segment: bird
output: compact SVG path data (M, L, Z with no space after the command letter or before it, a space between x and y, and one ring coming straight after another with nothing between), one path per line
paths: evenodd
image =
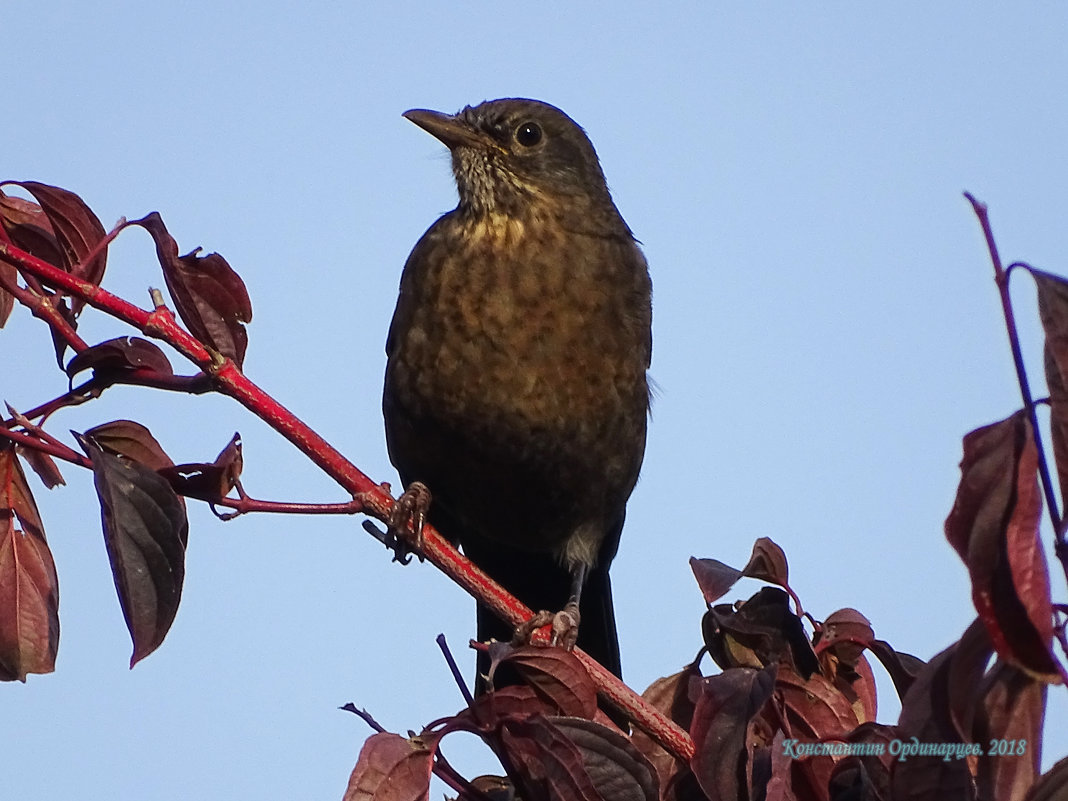
M426 519L481 569L534 611L567 608L578 612L577 645L618 677L622 672L609 572L645 453L650 396L652 289L648 266L640 246L612 199L596 151L584 130L560 109L535 99L505 98L465 107L455 115L415 108L402 115L441 141L450 151L459 204L432 224L412 250L402 270L397 303L387 337L383 408L389 457L407 488L419 481L432 495ZM478 640L510 640L514 629L481 605L477 612Z

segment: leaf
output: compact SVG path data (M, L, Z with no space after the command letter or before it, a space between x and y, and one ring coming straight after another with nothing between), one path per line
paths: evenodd
M120 375L125 372L141 369L149 369L164 375L173 375L173 370L167 358L161 349L153 343L138 337L125 336L105 341L93 346L74 356L66 366L65 371L69 378L87 369L93 369L96 377Z
M252 320L251 303L244 283L221 255L214 253L201 257L198 249L184 256L178 256L178 248L158 213L153 213L132 223L144 227L154 239L167 286L179 315L192 334L204 344L232 360L241 368L247 345L247 334L243 324Z
M596 687L583 665L575 655L561 648L532 646L524 646L508 650L503 658L493 663L491 673L500 664L508 664L514 667L527 685L533 689L537 696L557 710L562 715L592 719L597 713Z
M580 748L548 719L539 716L524 719L503 721L498 734L500 746L506 756L505 763L514 766L515 772L510 774L518 789L517 795L527 801L598 801L607 800L600 792L587 772Z
M0 513L0 679L25 681L28 673L49 673L54 670L60 631L58 612L58 579L50 549L44 539L16 529L12 515Z
M65 485L65 481L54 459L48 454L33 448L24 448L20 446L16 449L20 457L25 460L37 475L46 488L51 489L59 485Z
M21 524L24 530L41 540L45 540L44 527L35 501L13 447L9 442L0 446L0 509L10 510Z
M0 328L4 327L12 312L14 307L15 301L14 295L0 287ZM8 262L4 261L0 261L0 275L7 284L14 285L18 279L18 272L16 267Z
M106 452L89 437L78 435L79 442L92 460L96 487L101 506L105 542L120 603L134 646L131 667L156 649L166 636L177 612L184 578L184 560L188 526L184 506L168 482L152 469L131 459Z
M1040 775L1042 736L1046 702L1047 686L1010 664L1001 662L990 671L981 689L983 709L973 738L988 749L992 740L1009 745L1009 753L988 753L980 759L977 781L981 797L1009 801L1022 800Z
M47 216L39 204L17 197L6 195L0 190L0 223L15 246L56 267L63 268L64 264L59 245Z
M937 655L920 671L904 698L898 724L898 739L903 743L915 740L921 743L959 743L963 740L956 731L950 715L948 679L953 658L959 645L955 643ZM943 801L947 799L971 799L975 797L971 773L966 761L953 759L947 761L941 756L909 756L906 760L896 762L892 774L892 797L920 801Z
M691 768L701 788L711 800L745 798L746 788L741 787L750 721L758 714L772 695L775 686L776 666L761 670L737 668L690 683L691 689L695 694L695 710L690 732L695 744L695 754L691 761Z
M1058 676L1052 651L1053 619L1047 567L1039 539L1039 522L1042 504L1037 478L1038 455L1028 417L1021 411L1000 422L970 432L964 439L961 480L953 508L945 523L946 538L968 566L974 604L1000 656L1026 670L1055 682Z
M209 501L218 500L226 496L237 483L243 466L241 442L239 433L235 433L231 440L212 464L192 463L158 469L159 473L171 483L175 490L185 496L198 498Z
M133 421L127 420L118 420L99 425L84 432L84 436L92 439L94 443L105 451L114 455L123 456L156 471L175 465L146 426Z
M1045 774L1043 774L1025 797L1026 801L1068 801L1068 756L1055 763Z
M788 584L788 565L785 553L782 548L769 538L761 536L754 544L753 550L749 561L742 571L745 576L760 579L787 588Z
M675 674L655 680L642 694L643 700L661 712L684 730L689 730L692 722L695 703L691 700L689 687L692 680L700 680L701 674L697 661ZM693 779L684 775L691 772L688 764L677 758L652 737L639 729L635 729L631 738L634 744L654 766L667 796L682 782Z
M743 572L716 559L691 557L689 563L707 604L711 605L725 594L743 576Z
M890 676L892 680L900 698L904 697L916 676L925 665L924 661L908 653L896 651L888 642L882 640L874 639L869 646L869 650L877 657Z
M372 735L365 743L350 777L343 801L409 801L428 798L434 752L426 747L419 738L408 739L392 733L383 732Z
M716 605L706 613L702 622L705 643L710 654L722 669L741 666L760 668L782 659L788 660L806 677L820 667L799 618L790 611L788 594L776 587L764 587L738 608L727 604Z
M659 784L657 775L652 765L628 737L608 727L585 719L573 717L553 717L548 720L575 744L579 751L587 774L603 798L613 801L659 801Z
M106 249L102 249L90 261L85 259L107 235L99 220L79 196L65 189L36 182L11 182L30 192L38 202L49 221L59 247L62 260L62 267L73 275L98 286L103 278L106 264ZM79 314L85 302L75 298L72 302L72 310L75 316Z
M8 444L0 449L0 580L0 679L25 681L27 673L47 673L53 671L60 633L58 614L58 578L38 510L12 446ZM24 531L15 529L15 518L23 525Z
M1051 409L1051 430L1054 456L1062 498L1068 498L1068 281L1058 276L1031 268L1030 272L1036 283L1040 319L1045 333L1044 354L1044 364Z

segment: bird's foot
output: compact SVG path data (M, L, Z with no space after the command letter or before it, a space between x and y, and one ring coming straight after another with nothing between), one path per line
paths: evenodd
M532 635L535 630L551 624L552 629L550 644L561 647L568 651L572 650L576 643L579 629L580 617L578 605L575 601L569 601L565 608L555 614L544 610L538 612L531 618L516 628L512 641L513 645L525 645L530 644Z
M569 652L573 649L577 640L581 616L578 603L572 600L565 605L564 609L556 613L552 619L552 644L562 647Z
M387 527L390 540L386 545L395 551L394 560L407 563L414 552L422 562L423 530L432 497L428 487L420 482L412 482L396 501L390 511Z

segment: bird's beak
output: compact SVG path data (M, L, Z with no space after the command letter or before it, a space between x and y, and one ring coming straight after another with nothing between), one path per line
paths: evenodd
M440 140L451 150L463 146L484 148L491 143L488 136L478 130L473 128L456 116L425 109L413 109L407 111L402 115Z

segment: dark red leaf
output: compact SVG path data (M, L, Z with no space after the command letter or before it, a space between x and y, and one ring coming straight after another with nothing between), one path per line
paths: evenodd
M1028 416L1021 411L1002 421L965 435L961 480L954 506L945 524L946 537L967 565L972 583L973 601L999 655L1025 669L1055 681L1057 674L1052 650L1053 618L1047 567L1039 539L1039 521L1042 503L1037 477L1037 453Z
M899 741L903 743L961 743L962 739L951 720L948 683L952 661L958 647L956 643L937 655L919 672L904 698L897 728ZM896 762L892 774L892 798L920 801L943 801L947 799L974 799L975 795L972 777L967 761L963 759L945 760L943 756L906 755L905 759Z
M525 718L536 714L547 715L554 714L557 710L556 705L547 702L537 695L533 689L524 685L508 685L476 697L468 709L455 716L454 720L461 720L466 717L471 717L471 730L495 730L503 718Z
M58 613L58 579L50 550L45 540L30 533L16 530L12 514L0 512L0 680L25 680L28 673L48 673L54 670L60 632Z
M47 216L39 204L17 197L6 195L0 190L0 223L15 246L48 263L61 269L65 266L59 245Z
M16 456L15 448L8 442L0 445L0 500L0 511L7 510L14 514L25 531L44 541L45 537L43 523L21 466Z
M243 324L252 321L251 303L244 283L223 257L215 253L200 257L197 249L185 256L178 256L178 245L166 229L160 216L154 212L144 218L132 223L143 226L154 239L167 286L179 315L192 334L203 343L241 366L247 345L247 334Z
M705 643L711 656L721 668L740 667L760 668L784 658L806 677L820 667L800 619L790 611L788 594L776 587L764 587L738 608L727 604L716 605L706 613L702 621Z
M46 673L53 671L59 637L58 600L58 579L39 513L13 447L9 444L0 449L0 679L24 681L27 673ZM15 519L22 524L24 531L16 530Z
M1010 664L999 662L988 674L981 689L983 708L973 739L983 744L988 753L980 759L977 781L981 797L1009 801L1021 801L1040 775L1042 735L1046 703L1047 685L1034 679ZM997 747L991 751L991 743L998 743Z
M1038 780L1025 797L1025 801L1068 801L1068 756L1056 763L1044 774Z
M411 801L428 798L434 753L418 738L408 739L392 733L385 732L373 734L365 743L350 777L343 801Z
M76 314L71 307L68 298L61 297L52 301L57 313L69 325L72 330L76 331L78 326ZM67 338L56 328L50 328L57 365L63 370L63 361L66 350L69 346Z
M658 778L652 765L630 739L616 730L586 719L571 717L553 717L548 720L575 744L579 750L587 774L603 798L613 801L659 801L659 787Z
M9 292L0 287L0 328L4 327L14 307L15 299L13 295ZM4 278L6 283L14 285L17 281L18 273L15 266L5 261L0 261L0 275Z
M913 655L897 651L885 641L876 639L869 645L869 650L877 657L890 676L898 693L899 697L903 698L917 675L926 663Z
M98 218L76 194L60 188L36 182L15 182L35 197L49 221L59 246L64 268L75 276L96 285L102 281L106 264L106 250L102 249L91 260L85 261L87 257L105 237L106 233ZM72 298L72 308L76 317L84 305L84 301Z
M965 631L958 642L954 645L952 655L946 665L944 682L948 719L955 733L963 740L972 740L976 713L981 705L981 682L990 662L994 650L985 625L977 617Z
M594 717L597 710L596 687L585 668L575 655L561 648L532 646L525 646L510 650L500 663L511 665L540 698L555 707L559 714L590 719Z
M842 737L862 723L848 700L824 677L817 672L807 679L803 679L787 666L782 665L779 671L776 684L776 693L780 697L794 733L801 733L812 739L826 739Z
M198 463L190 463L159 469L160 474L169 481L176 491L186 496L212 501L225 497L236 484L240 476L243 464L240 435L236 432L232 439L212 464Z
M119 374L126 371L148 368L164 375L172 375L173 371L168 359L160 348L153 343L138 337L125 336L102 342L83 351L70 360L65 369L66 374L72 379L78 373L87 369L93 369L96 376Z
M742 571L727 565L715 559L707 558L699 559L691 556L690 565L707 604L711 605L725 594L743 575Z
M535 716L527 719L503 721L499 734L499 743L506 756L507 762L516 769L511 776L519 791L517 795L528 801L609 801L598 790L587 771L580 748L545 717Z
M761 536L754 544L753 550L749 561L742 571L745 576L763 580L785 588L788 587L788 565L785 553L782 548L769 538Z
M643 699L686 731L691 727L695 703L690 697L689 682L701 679L699 664L695 662L676 674L655 680L642 694ZM684 774L690 773L689 765L678 759L649 735L637 728L632 735L633 743L653 765L659 777L661 787L665 788L665 797L674 798L672 791L682 782L686 781Z
M787 722L786 730L792 738L804 743L843 740L863 721L852 702L827 679L819 673L813 673L806 681L786 665L780 665L775 692ZM800 776L809 787L827 788L836 759L829 755L810 755L794 764L796 788Z
M92 439L99 447L111 454L126 457L156 471L173 466L173 462L147 428L139 423L128 420L118 420L96 426L86 431L85 436Z
M818 655L829 649L835 652L839 659L845 662L850 662L858 658L863 651L870 646L874 639L874 633L869 620L856 609L844 608L833 613L824 621L821 629L818 633L814 647Z
M20 446L17 450L20 457L27 462L45 486L50 490L59 485L65 485L65 481L55 461L50 455L32 448L24 448Z
M1036 283L1039 312L1045 335L1044 364L1051 409L1051 430L1054 455L1062 497L1068 497L1068 281L1058 276L1032 269L1031 273Z
M80 444L92 460L96 487L101 504L105 542L119 599L134 646L131 667L153 651L162 643L176 615L183 585L185 548L188 527L184 506L168 482L155 471L137 461L108 453L88 437L79 436Z
M695 746L695 755L691 761L691 768L701 788L711 801L745 797L746 788L741 787L750 721L758 714L772 695L775 684L776 667L772 666L760 671L743 668L732 669L691 683L691 688L696 694L694 716L690 732Z

